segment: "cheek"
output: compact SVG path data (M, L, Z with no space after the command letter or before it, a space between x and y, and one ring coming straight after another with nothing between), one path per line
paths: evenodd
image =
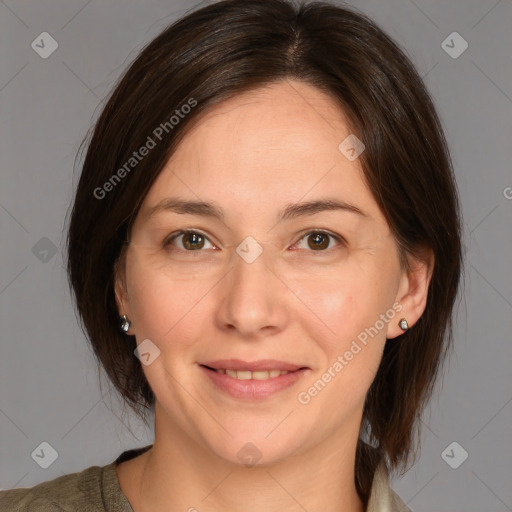
M134 328L138 339L150 338L159 345L178 336L184 340L188 338L185 331L192 329L198 325L194 320L201 311L201 303L211 288L207 281L190 278L181 278L164 273L154 269L133 265L128 276L131 310L134 323Z
M385 271L379 271L376 264L374 268L367 264L363 271L357 263L348 264L342 269L318 275L313 279L303 280L297 284L297 295L311 313L302 318L307 318L311 330L314 324L321 329L322 338L330 340L338 348L342 347L361 332L373 325L379 319L379 315L385 312L393 302L393 285L386 276L390 274Z
M187 382L188 363L193 356L195 346L205 324L206 316L205 308L208 303L208 292L212 285L200 280L171 277L153 270L133 266L130 301L134 323L134 331L138 344L147 339L156 345L160 351L157 359L151 365L143 365L143 371L153 391L160 401L168 403L182 403L184 410L186 406L175 381Z
M385 323L375 326L381 315L389 309L389 297L385 293L387 283L376 284L373 273L359 274L352 272L343 277L316 281L315 286L311 283L303 284L302 295L304 302L312 305L315 315L306 315L300 320L303 328L319 350L317 354L321 354L315 374L302 390L303 394L297 399L311 400L312 410L316 409L319 415L326 409L331 410L335 403L337 413L329 412L330 421L336 423L342 417L349 415L363 403L368 390L374 379L380 363L386 339Z

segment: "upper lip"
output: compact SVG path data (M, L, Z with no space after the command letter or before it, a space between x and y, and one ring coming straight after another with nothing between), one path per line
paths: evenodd
M294 371L302 368L306 368L306 366L277 360L267 359L250 362L237 359L226 359L224 360L208 361L200 363L202 366L206 366L215 369L257 371L268 371L273 370L290 371Z

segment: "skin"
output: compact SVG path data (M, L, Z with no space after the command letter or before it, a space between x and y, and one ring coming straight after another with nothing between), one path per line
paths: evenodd
M116 273L116 294L119 313L127 315L138 344L148 338L160 349L160 356L143 370L156 396L154 448L117 468L120 486L136 512L188 510L229 511L285 511L311 510L358 512L365 510L354 484L355 453L365 397L380 363L386 338L401 342L398 321L404 316L412 327L424 311L433 261L412 261L409 272L400 267L396 243L385 220L365 182L359 159L350 162L337 147L351 132L345 115L329 96L306 83L288 80L239 95L212 108L186 135L145 198L131 232L131 242ZM246 360L275 359L307 366L311 369L291 387L258 402L233 398L214 387L197 362L229 358ZM297 394L308 389L349 348L353 340L397 302L402 308L307 405L298 402ZM286 205L323 198L343 200L366 212L366 216L339 210L321 212L276 223L278 212ZM153 207L169 196L217 203L224 211L224 221L201 216L164 211L148 216ZM237 246L250 235L264 251L250 264L236 253ZM247 468L236 455L250 441L262 453L257 465ZM180 229L194 229L207 237L196 242L182 235L166 246L165 239ZM313 244L316 228L344 238L322 237L320 250Z

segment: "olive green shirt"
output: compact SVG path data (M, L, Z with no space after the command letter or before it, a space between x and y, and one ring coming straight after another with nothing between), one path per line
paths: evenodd
M66 475L44 482L30 488L20 488L0 492L0 512L134 512L128 500L121 490L115 469L117 464L133 458L148 450L152 445L141 448L125 451L113 462L103 467L93 466L79 472ZM411 512L396 493L390 488L386 471L384 466L379 466L375 473L368 504L367 512Z

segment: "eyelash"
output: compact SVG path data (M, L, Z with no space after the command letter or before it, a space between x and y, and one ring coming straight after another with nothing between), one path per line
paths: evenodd
M174 233L165 239L163 244L164 248L168 249L168 248L174 240L180 236L190 234L198 234L200 235L209 241L208 236L201 232L196 230L181 230ZM340 236L321 229L314 229L307 232L299 239L297 243L301 241L308 236L314 234L320 234L331 237L342 245L346 243L344 239ZM178 251L184 252L191 253L198 252L196 253L204 252L204 250L200 249L196 251L177 248ZM307 251L309 252L328 253L335 248L331 248L329 249L315 251L313 250Z

